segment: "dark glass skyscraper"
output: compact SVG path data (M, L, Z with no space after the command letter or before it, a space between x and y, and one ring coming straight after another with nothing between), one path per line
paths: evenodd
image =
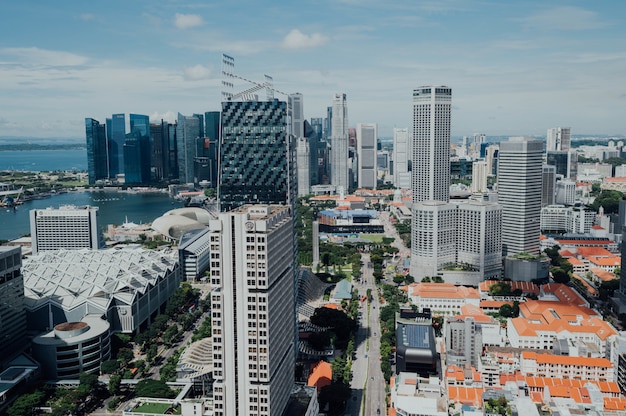
M228 101L222 103L222 130L220 164L220 178L219 193L222 211L227 211L248 203L294 205L297 192L295 161L295 141L289 130L290 121L286 102L275 100L269 101Z
M141 134L139 129L127 134L124 146L124 159L125 183L130 184L148 184L150 181L150 163L151 159L149 137Z
M124 173L124 151L123 147L126 139L125 114L113 114L111 119L107 119L107 133L109 149L109 156L110 176L113 177L118 174Z
M203 116L196 114L192 116L185 116L179 113L178 116L176 132L178 166L178 177L181 183L192 183L194 176L194 158L196 157L197 139L201 138L204 132L203 123Z
M109 179L109 174L107 140L105 126L100 124L97 120L90 118L85 118L87 156L89 183L91 185L95 184L97 180Z

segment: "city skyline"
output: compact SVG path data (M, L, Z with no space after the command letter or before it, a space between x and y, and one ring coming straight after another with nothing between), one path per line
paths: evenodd
M270 74L277 90L304 94L306 118L323 117L332 95L340 91L349 95L351 123L378 123L380 136L392 137L392 129L410 126L411 91L419 85L448 85L456 91L451 134L455 136L484 132L488 135L544 135L548 127L571 126L573 134L623 134L620 111L626 92L620 81L626 67L626 50L622 43L625 28L620 27L626 8L612 2L593 5L581 2L526 2L488 3L469 1L376 3L351 1L293 4L235 2L218 4L163 2L157 9L144 2L124 3L123 14L114 3L77 5L63 0L49 5L28 1L6 4L0 27L0 87L5 93L0 105L0 127L4 135L40 137L82 137L85 118L121 113L138 113L174 121L176 115L219 110L221 83L219 63L222 51L237 58L236 73L257 81ZM280 22L260 29L258 22Z

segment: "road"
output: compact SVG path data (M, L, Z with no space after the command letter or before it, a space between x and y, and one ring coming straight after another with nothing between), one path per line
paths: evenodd
M362 253L361 258L363 266L361 279L362 283L357 288L360 294L365 295L369 288L372 292L372 302L368 305L366 301L361 309L362 313L361 321L356 338L356 357L352 365L353 377L351 383L353 394L352 400L348 403L345 415L376 415L379 409L382 414L386 414L385 401L385 383L380 366L380 340L379 311L380 305L372 269L367 266L371 263L369 253Z

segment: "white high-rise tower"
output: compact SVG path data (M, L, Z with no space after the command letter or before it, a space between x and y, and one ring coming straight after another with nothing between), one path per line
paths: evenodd
M293 221L289 207L282 205L246 205L222 214L210 224L211 264L210 268L212 316L213 374L215 379L214 388L214 416L249 415L278 416L283 414L292 390L295 361L295 301L293 289L294 281Z
M336 93L333 97L331 127L331 184L337 187L337 191L342 187L346 193L349 187L348 178L348 124L346 94L344 93Z
M358 166L357 175L359 188L376 189L377 181L377 124L369 124L359 123L356 128L357 148L357 160Z
M411 157L410 150L409 132L407 128L393 128L393 169L394 185L398 188L409 188L411 185L411 173L409 169L410 157Z
M498 201L502 206L502 240L504 256L525 252L535 255L539 254L540 220L542 193L542 157L543 145L542 141L521 137L513 137L508 140L500 143L497 178L498 194Z
M451 109L451 88L444 86L426 86L413 89L413 130L412 185L414 203L428 200L449 201L450 172L450 131Z
M570 149L571 133L571 127L557 127L555 128L550 128L547 130L546 141L546 151L567 151Z

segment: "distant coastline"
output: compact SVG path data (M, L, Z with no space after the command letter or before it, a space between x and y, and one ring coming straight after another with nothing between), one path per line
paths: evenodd
M51 150L86 150L86 146L83 144L74 143L76 144L65 143L51 144L25 143L11 143L9 144L0 144L0 151L28 151Z

